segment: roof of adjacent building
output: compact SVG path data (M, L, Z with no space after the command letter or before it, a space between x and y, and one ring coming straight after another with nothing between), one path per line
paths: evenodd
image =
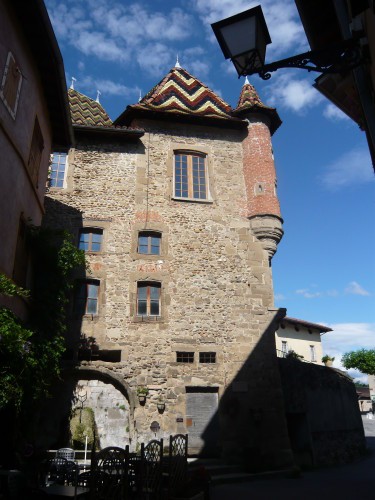
M142 129L119 126L115 126L101 104L97 101L83 94L70 87L68 94L71 118L75 135L86 136L100 135L102 137L114 137L121 138L127 141L135 141L145 133Z
M295 326L302 326L307 328L308 329L312 329L319 330L320 333L326 332L333 331L332 329L324 325L307 321L285 316L282 321L280 325L287 323L291 324Z
M112 126L112 121L100 103L79 92L71 88L68 91L69 102L72 121L73 125L100 126Z
M282 122L275 108L267 106L262 102L258 94L253 85L249 83L246 76L246 79L241 91L241 92L237 106L233 111L233 115L240 117L244 116L250 112L255 113L260 113L264 114L269 117L270 121L270 130L272 135L282 123Z

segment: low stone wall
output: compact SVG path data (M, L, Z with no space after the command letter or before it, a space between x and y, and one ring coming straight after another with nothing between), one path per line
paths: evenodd
M285 402L285 408L289 434L296 461L302 466L315 466L349 462L365 452L365 440L363 426L358 404L356 390L351 378L342 372L332 368L306 363L292 359L278 359Z

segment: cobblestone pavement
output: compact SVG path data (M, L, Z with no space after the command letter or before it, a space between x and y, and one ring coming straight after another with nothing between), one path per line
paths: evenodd
M375 420L363 419L369 454L362 459L352 464L344 465L305 472L298 478L281 478L261 479L243 483L218 485L211 488L211 500L278 500L282 499L297 500L375 500Z

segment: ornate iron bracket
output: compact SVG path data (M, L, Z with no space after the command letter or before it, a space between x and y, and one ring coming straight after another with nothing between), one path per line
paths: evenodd
M271 78L271 73L276 71L281 68L296 68L322 73L341 73L352 69L360 65L363 61L361 50L358 41L351 39L338 45L332 46L325 49L312 51L264 65L260 67L255 65L259 60L254 52L247 60L240 76L258 74L263 80L267 80Z

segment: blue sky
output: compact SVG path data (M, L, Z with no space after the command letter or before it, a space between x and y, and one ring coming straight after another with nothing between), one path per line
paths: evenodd
M316 75L302 70L286 69L277 71L267 83L256 76L250 78L264 103L276 107L284 123L272 138L278 179L278 191L284 223L284 237L273 260L273 272L276 306L287 308L289 316L329 325L334 331L323 336L323 349L336 357L335 366L340 367L340 355L348 350L375 347L375 266L374 251L375 179L364 133L359 128L311 86ZM261 3L273 44L268 46L266 60L269 62L310 50L293 0L265 0L256 2L240 0L145 0L141 2L120 0L45 0L64 60L68 86L74 76L77 90L95 99L99 89L100 101L113 120L129 105L133 104L163 78L175 64L177 55L182 66L216 92L232 106L236 106L243 80L239 80L230 62L225 61L209 24L252 7Z

